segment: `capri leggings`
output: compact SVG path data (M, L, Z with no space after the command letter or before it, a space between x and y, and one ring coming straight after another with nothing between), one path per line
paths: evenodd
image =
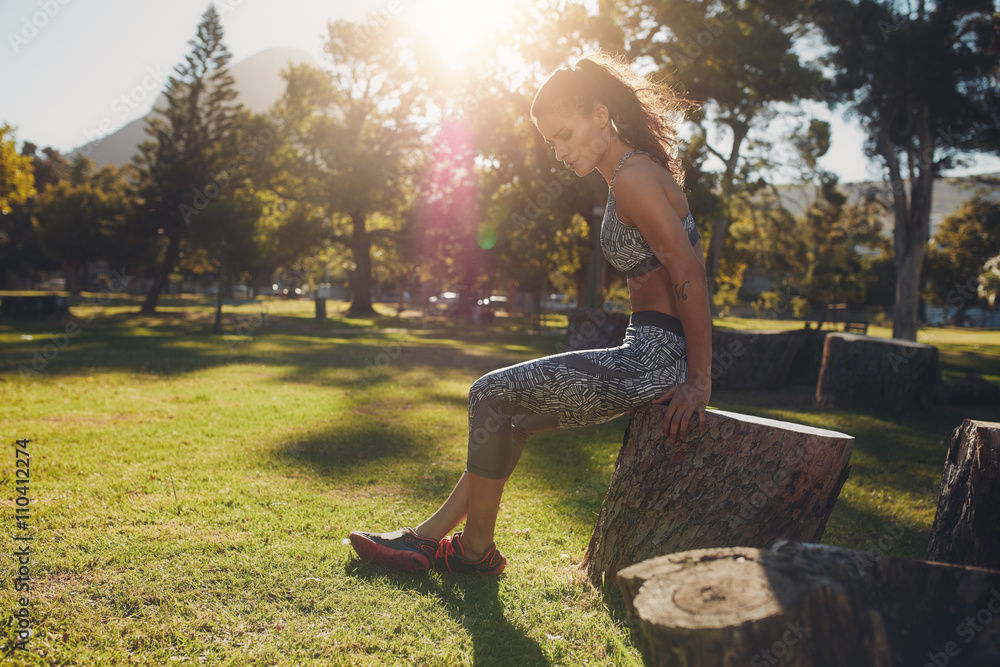
M650 402L686 379L688 371L683 331L677 318L654 311L632 313L622 345L611 348L561 353L499 369L482 376L469 389L469 442L467 471L492 479L504 479L511 474L530 435L538 431L594 425L608 421Z

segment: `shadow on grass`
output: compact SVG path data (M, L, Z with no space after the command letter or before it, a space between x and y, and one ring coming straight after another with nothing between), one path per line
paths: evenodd
M510 621L499 598L500 587L498 579L492 577L458 576L440 579L401 573L353 558L345 566L345 575L373 584L388 580L391 585L400 589L424 595L434 595L441 599L441 605L470 636L473 646L473 666L480 667L491 665L509 665L516 667L551 664L538 644L521 628Z
M495 351L488 354L454 345L436 344L408 334L393 335L361 330L356 333L317 330L261 333L255 342L243 337L217 336L179 321L172 325L133 326L128 329L106 325L82 325L68 337L61 328L42 327L22 328L0 327L0 333L19 333L23 338L5 342L0 357L0 372L29 377L64 377L98 371L150 373L170 377L230 365L251 363L288 368L275 380L284 382L313 383L356 389L392 381L397 370L430 365L437 369L472 369L480 373L517 362L532 354ZM330 370L349 370L337 378L328 375ZM521 338L503 334L515 341Z

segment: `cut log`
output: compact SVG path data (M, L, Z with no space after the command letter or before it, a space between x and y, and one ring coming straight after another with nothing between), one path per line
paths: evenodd
M748 390L773 389L785 385L788 381L793 362L806 341L807 332L803 330L783 331L738 331L712 328L712 388L718 390Z
M816 401L829 406L878 412L898 412L917 408L927 409L943 403L945 397L940 373L937 347L899 339L887 339L847 333L829 333L825 339L822 365L816 391Z
M968 373L960 379L944 383L947 402L954 405L1000 405L1000 385L989 381L974 373Z
M624 567L663 554L697 548L728 546L766 546L781 538L818 542L848 473L853 437L841 433L785 422L710 409L704 432L690 424L687 437L672 445L663 435L664 406L650 405L633 412L612 478L581 567L595 586L612 582L616 572Z
M1000 569L1000 521L997 508L1000 508L1000 423L967 420L954 433L951 439L942 479L942 486L929 544L925 556L929 560Z
M804 667L973 666L1000 665L1000 571L886 557L821 545L783 541L766 550L743 547L694 550L655 558L620 571L617 578L646 665L743 667L773 665Z
M598 309L579 308L570 311L567 341L567 350L578 350L597 349L617 346L622 343L629 323L630 314L624 313L610 312Z

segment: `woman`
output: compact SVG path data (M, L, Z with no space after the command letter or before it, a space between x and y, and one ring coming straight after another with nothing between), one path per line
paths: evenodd
M602 248L610 263L627 275L632 314L624 342L615 348L558 354L491 372L473 383L469 396L469 451L466 470L444 504L419 526L383 534L351 532L351 542L360 557L405 570L424 571L434 566L447 571L499 575L507 562L494 543L495 524L504 485L530 435L541 430L600 424L650 402L667 405L663 433L673 441L685 435L692 418L704 429L705 411L710 397L711 323L703 250L682 189L683 175L676 153L676 135L672 120L678 101L637 77L625 62L599 53L555 72L540 88L530 109L534 124L559 160L581 177L597 169L609 183L609 196L601 233ZM447 535L465 519L464 532Z

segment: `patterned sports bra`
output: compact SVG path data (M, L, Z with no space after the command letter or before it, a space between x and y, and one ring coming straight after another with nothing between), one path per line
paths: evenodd
M608 201L601 229L601 243L604 254L613 267L624 273L627 278L634 278L658 268L662 265L641 233L636 227L624 224L617 216L613 188L615 177L626 159L635 154L643 151L634 150L625 154L620 161L610 182ZM699 241L699 234L693 217L689 211L681 221L693 247Z

